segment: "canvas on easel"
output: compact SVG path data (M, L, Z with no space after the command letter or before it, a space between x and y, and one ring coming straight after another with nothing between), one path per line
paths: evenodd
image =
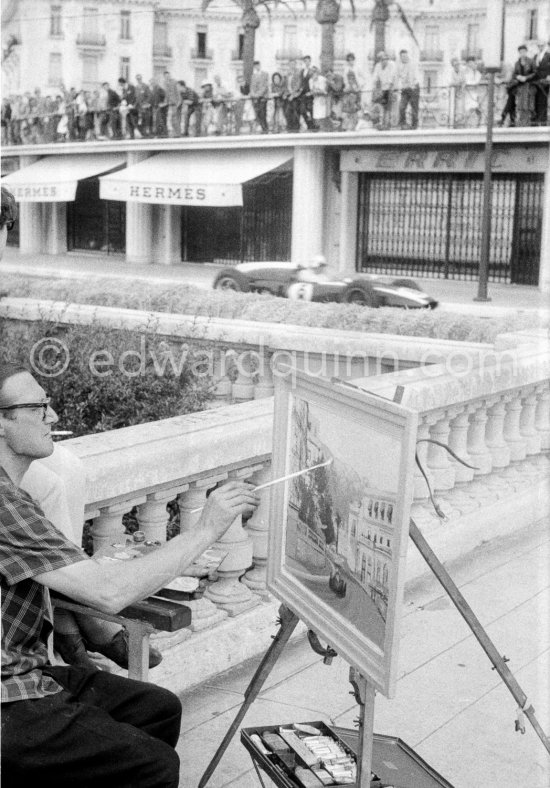
M386 696L391 697L395 690L400 619L412 491L418 415L403 406L294 369L293 374L276 378L273 462L273 477L278 478L315 465L320 467L275 486L272 490L268 560L268 589Z

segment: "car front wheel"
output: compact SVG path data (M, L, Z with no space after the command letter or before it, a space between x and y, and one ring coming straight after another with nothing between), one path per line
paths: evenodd
M214 289L221 290L239 292L248 292L250 288L248 280L240 271L223 271L218 274L214 283Z

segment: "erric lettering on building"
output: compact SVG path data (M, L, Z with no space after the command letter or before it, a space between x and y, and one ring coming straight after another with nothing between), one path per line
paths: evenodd
M347 171L425 173L436 172L483 172L485 164L483 146L455 148L416 146L408 149L385 147L374 147L357 151L350 150L342 152L341 171ZM494 146L492 156L492 169L497 172L545 172L547 165L547 153L545 146L529 145Z
M57 186L53 185L14 185L12 190L16 199L34 199L40 202L40 198L45 199L50 199L58 196Z

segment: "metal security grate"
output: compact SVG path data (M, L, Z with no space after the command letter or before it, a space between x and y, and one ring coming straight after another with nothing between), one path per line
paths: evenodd
M483 190L482 176L478 174L417 176L405 175L372 176L361 172L359 186L359 203L357 269L364 272L474 280L478 277L480 249ZM489 277L490 281L537 284L541 244L543 175L495 175L493 181Z

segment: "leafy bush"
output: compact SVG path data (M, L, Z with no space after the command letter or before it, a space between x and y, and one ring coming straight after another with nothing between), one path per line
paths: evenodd
M18 362L31 369L52 399L52 405L62 419L62 428L72 430L76 436L110 430L202 410L209 397L213 381L205 375L196 376L191 355L175 369L169 363L162 369L162 360L167 351L167 343L157 336L104 328L100 325L61 327L53 323L37 322L29 325L3 325L0 331L0 351L2 359Z
M537 317L527 314L514 316L485 318L435 310L401 310L393 308L373 309L354 305L295 302L272 296L247 293L231 293L200 289L189 285L171 285L134 281L129 284L98 277L77 281L5 275L2 280L2 290L12 296L58 300L79 303L123 307L143 310L212 317L217 317L366 332L397 334L463 341L492 343L499 333L527 328L536 325Z

